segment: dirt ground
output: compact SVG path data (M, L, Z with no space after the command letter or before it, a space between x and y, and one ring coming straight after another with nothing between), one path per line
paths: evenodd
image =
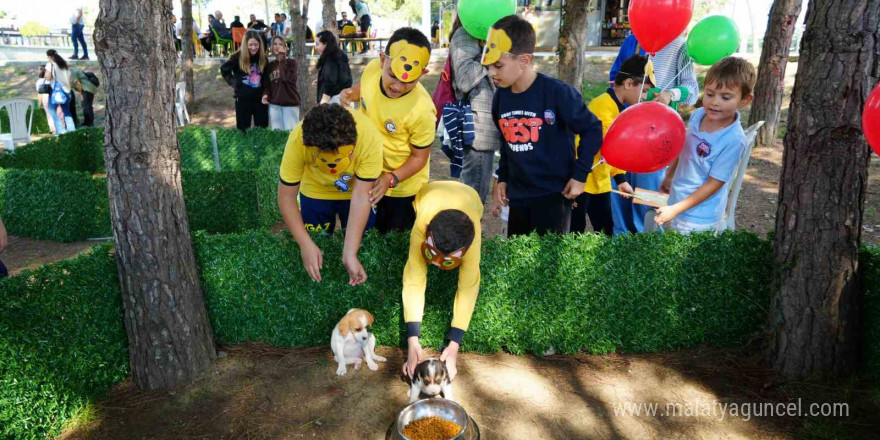
M812 432L837 432L841 425L851 437L821 437L867 439L880 430L880 421L870 415L879 409L867 391L854 387L829 388L793 383L775 383L757 355L728 350L696 349L669 354L535 357L531 356L461 354L454 384L457 399L479 425L483 439L763 439L772 440L813 438ZM389 359L374 372L365 368L337 378L330 348L283 349L254 346L225 347L227 357L218 361L209 377L193 385L172 391L141 391L126 381L95 406L92 420L62 435L58 440L195 439L382 439L399 411L408 403L408 385L398 376L405 356L401 349L380 347L377 353ZM753 416L732 416L713 404L788 404L800 400L804 409L811 403L848 403L849 416L818 418ZM655 403L660 405L655 415L627 413L622 404ZM707 408L693 415L686 408Z

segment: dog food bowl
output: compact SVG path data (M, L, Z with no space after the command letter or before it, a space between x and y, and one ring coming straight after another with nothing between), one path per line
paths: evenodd
M462 427L461 432L450 440L480 440L479 428L474 420L468 416L464 408L452 401L440 398L427 398L412 403L401 410L396 420L386 434L386 440L411 440L403 434L404 428L411 422L415 420L430 417L439 417L453 422Z

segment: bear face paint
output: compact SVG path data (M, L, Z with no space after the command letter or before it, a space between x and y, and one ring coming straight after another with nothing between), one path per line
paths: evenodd
M353 155L354 145L340 146L336 152L321 151L316 147L307 147L310 151L315 165L322 171L334 175L339 175L348 169L351 163L351 159Z
M436 265L442 270L451 270L459 267L462 263L462 258L468 247L464 247L448 254L442 253L434 244L433 234L429 232L425 242L422 243L421 248L422 255L428 263Z
M420 47L410 43L405 40L399 40L390 46L388 55L391 59L391 71L401 82L410 83L417 80L422 74L427 67L430 57L429 49L425 47Z
M481 65L490 65L495 63L500 59L503 54L509 53L512 48L512 41L505 31L493 28L490 28L485 45L484 46L481 61Z

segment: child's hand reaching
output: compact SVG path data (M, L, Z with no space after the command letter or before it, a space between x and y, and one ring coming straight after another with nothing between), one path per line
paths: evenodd
M627 182L622 183L618 185L618 190L623 193L629 194L630 195L619 194L623 197L627 198L631 198L631 195L635 193L631 185Z
M662 226L667 223L674 219L679 213L676 205L671 205L669 206L664 206L656 209L656 214L654 220L658 225Z

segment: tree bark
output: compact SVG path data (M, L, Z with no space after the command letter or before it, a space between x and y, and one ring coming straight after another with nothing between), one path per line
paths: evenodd
M338 36L338 29L336 25L336 17L335 0L322 0L322 18L324 25L324 30L330 30L333 34Z
M823 377L849 375L856 365L859 304L858 254L865 200L869 151L862 133L860 116L868 94L880 74L880 0L811 0L792 100L784 153L775 230L775 257L780 269L781 288L773 298L770 327L770 360L777 371L788 377Z
M785 73L793 34L801 7L801 0L774 0L770 13L758 70L758 75L754 93L755 98L752 104L749 120L749 126L763 120L765 124L759 132L756 143L763 146L772 146L775 141L780 109L783 100Z
M588 14L587 13L588 0L563 0L561 12L560 28L558 42L558 54L559 58L558 71L558 78L572 85L577 90L581 92L583 88L583 80L585 64L585 56L584 56Z
M193 31L192 24L193 20L192 13L192 0L181 0L182 15L181 19L182 61L182 75L186 90L186 104L191 105L194 100L194 77L193 66L195 50L192 33Z
M309 76L309 61L307 55L306 39L307 33L307 17L309 0L303 0L302 9L301 11L299 0L292 0L290 3L290 14L291 24L295 37L293 40L291 49L292 53L292 57L296 60L298 68L297 88L301 97L300 110L301 118L305 115L313 104L309 99L309 89L310 85Z
M180 152L178 146L173 95L175 80L176 54L168 31L172 10L172 0L100 0L100 16L96 20L95 47L105 83L107 116L106 120L104 158L106 166L112 224L133 381L143 389L169 388L190 382L208 369L216 355L199 280L181 188Z

